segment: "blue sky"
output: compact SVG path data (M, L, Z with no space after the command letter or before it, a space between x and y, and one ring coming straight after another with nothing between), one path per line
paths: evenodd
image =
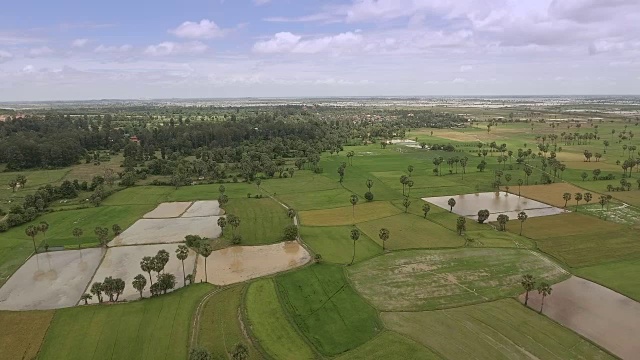
M0 101L114 98L326 96L424 95L611 94L640 94L640 2L636 0L345 0L238 0L128 1L114 0L109 2L29 0L4 4L0 16Z

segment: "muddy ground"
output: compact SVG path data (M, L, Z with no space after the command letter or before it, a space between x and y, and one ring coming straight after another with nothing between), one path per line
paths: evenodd
M207 258L207 272L208 282L217 285L224 285L231 284L292 269L303 265L311 260L310 254L298 243L294 241L262 246L238 246L215 251ZM205 281L204 264L203 258L199 255L197 267L196 282Z
M147 298L150 294L149 289L151 284L148 273L144 273L140 267L140 261L145 256L155 256L159 250L163 249L169 252L171 258L165 268L165 272L175 274L178 288L183 286L183 277L182 262L176 258L175 252L179 244L159 244L157 245L123 246L124 247L109 248L93 279L89 285L97 281L102 282L105 277L111 276L115 278L122 278L125 282L125 292L120 296L119 300L134 300L139 298L139 293L133 288L132 283L135 276L139 274L143 274L147 280L147 286L143 294ZM186 274L192 273L195 265L196 254L191 250L189 256L185 261L185 268ZM152 272L153 281L156 282L157 273ZM90 302L94 303L98 302L96 297Z
M212 201L197 201L192 204L181 217L185 218L188 217L198 217L215 216L219 216L224 214L224 210L220 208L217 199Z
M143 219L139 220L108 244L111 247L127 245L135 245L185 242L185 235L198 235L209 238L216 238L220 236L221 230L217 224L218 217L213 216L209 217L174 218L166 219Z
M179 217L191 206L192 202L171 202L167 203L162 203L158 205L155 209L145 214L142 218L149 219L158 219L175 218Z
M105 249L95 248L91 249L76 250L42 253L32 257L10 278L0 290L0 310L35 310L54 309L74 306L82 294L99 264Z
M582 335L616 355L624 359L638 359L640 355L640 342L637 337L640 332L640 303L634 301L609 289L589 281L577 277L573 277L565 281L552 286L552 294L545 298L543 312L547 316ZM529 293L528 306L539 311L541 303L541 297L535 290ZM520 295L520 300L524 302L524 295Z

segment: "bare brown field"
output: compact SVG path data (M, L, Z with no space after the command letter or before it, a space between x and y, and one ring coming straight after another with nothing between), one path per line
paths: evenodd
M634 301L611 290L584 279L573 277L565 281L554 285L551 294L544 299L543 313L554 320L593 341L623 359L637 359L640 352L640 344L637 340L637 336L640 332L640 303ZM534 291L529 294L528 306L539 311L541 304L541 296ZM524 302L524 295L519 298Z
M37 355L47 330L55 312L53 311L40 311L18 312L0 311L0 359L35 359Z
M299 213L302 225L311 226L336 226L349 225L374 220L398 214L403 212L389 202L376 201L378 202L364 203L355 206L355 209L350 206L330 209L303 211Z
M532 199L561 208L565 206L565 202L562 195L566 192L571 193L572 195L578 192L583 193L588 191L568 183L552 183L554 184L542 185L534 185L522 186L520 190L520 195ZM518 186L510 186L510 193L518 194ZM600 194L592 192L594 200L591 202L595 202ZM568 205L575 205L575 201L570 200Z

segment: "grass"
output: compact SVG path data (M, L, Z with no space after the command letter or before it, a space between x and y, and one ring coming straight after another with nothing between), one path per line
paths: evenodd
M311 348L288 320L279 302L274 282L270 279L262 279L250 284L246 297L246 310L249 328L254 337L258 339L260 345L268 355L275 359L289 359L293 360L314 359L316 355Z
M304 211L299 212L300 220L302 225L311 226L335 226L350 225L354 223L358 223L382 218L394 215L401 212L398 208L394 207L390 202L375 201L370 203L365 202L355 206L355 210L350 206L331 209Z
M444 358L453 359L485 359L489 360L506 359L610 359L614 358L566 328L526 308L513 299L505 299L498 301L454 309L415 313L383 313L382 317L386 326L432 349Z
M103 203L105 205L141 205L158 204L167 200L169 194L175 191L173 187L159 186L137 186L124 189L113 194L106 199Z
M311 191L313 192L286 194L282 195L278 194L277 198L284 203L293 208L299 211L306 210L311 210L333 208L348 205L350 204L349 200L352 193L344 188L336 188L338 189Z
M187 357L192 316L202 296L213 288L207 284L198 284L155 298L125 304L108 306L84 306L57 310L45 338L39 357L43 359L138 359L183 359Z
M608 232L601 232L557 237L537 240L539 249L551 255L570 266L575 268L595 265L622 260L640 259L640 244L638 241L638 237L634 230L624 229L624 230Z
M521 249L481 249L466 248L442 250L415 250L390 253L372 259L349 268L348 274L356 290L380 311L418 311L439 309L472 304L516 295L521 292L520 280L522 275L529 273L552 284L566 279L569 275L549 260L538 256L532 251Z
M184 201L207 200L217 200L220 194L219 189L221 185L224 185L225 189L225 194L231 199L237 199L241 198L246 199L248 193L253 195L258 194L258 191L256 185L245 183L223 183L225 184L209 184L186 186L181 187L169 193L166 201Z
M342 267L324 264L306 267L298 271L281 275L276 278L277 286L283 306L300 329L321 354L328 356L333 356L355 348L365 343L376 335L382 328L375 310L362 299L350 286L344 276Z
M293 223L287 215L286 209L270 198L254 199L246 199L232 199L225 207L226 214L233 214L239 217L241 221L240 226L236 229L236 233L242 235L242 245L261 245L270 244L282 241L285 227ZM225 230L225 237L231 238L232 234L232 230L229 225Z
M40 311L18 312L0 311L0 350L0 359L32 359L36 358L48 327L54 315L54 311Z
M424 346L410 339L395 332L389 331L385 331L365 344L337 358L340 360L375 360L398 359L433 360L441 359L442 358Z
M254 348L244 332L243 324L241 322L240 309L242 302L243 292L246 286L242 285L238 285L220 291L209 298L202 309L198 332L197 345L206 349L211 353L214 359L228 359L231 352L236 344L241 343L245 344L249 350L249 359L260 359L261 357L258 351Z
M424 219L411 214L400 214L394 216L358 224L359 228L373 239L382 247L382 242L378 235L381 228L387 228L390 232L390 237L385 246L390 250L426 248L458 247L464 245L464 238L456 234L456 233L433 222L428 219Z
M640 274L640 260L634 260L617 262L577 269L574 272L575 275L585 278L607 287L628 297L640 302L640 278L631 274Z
M316 254L321 254L322 261L340 264L347 264L351 262L353 251L353 242L350 237L351 226L329 227L311 227L301 226L300 233L303 240ZM365 234L361 234L360 239L356 241L356 254L355 261L358 262L375 256L382 253L382 249L369 237Z
M626 227L617 223L604 221L585 214L575 213L566 213L550 216L532 217L527 219L523 225L523 236L533 239L543 239L553 237L577 235L587 235L595 233L606 233L624 230ZM516 234L520 232L520 221L516 219L509 221L506 230Z

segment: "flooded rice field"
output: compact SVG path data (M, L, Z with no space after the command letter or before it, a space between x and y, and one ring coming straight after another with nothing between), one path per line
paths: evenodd
M175 218L179 217L191 206L192 202L171 202L167 203L162 203L158 205L155 209L145 214L142 218L149 219L156 219Z
M459 215L468 217L473 219L477 219L478 210L487 209L491 214L488 221L495 221L498 215L503 213L508 215L510 219L515 219L520 211L525 211L529 217L545 216L559 214L567 211L538 201L503 192L488 192L486 193L481 193L446 196L423 198L423 200L448 210L451 208L448 204L449 199L453 198L456 202L452 212Z
M0 310L35 310L54 309L75 306L101 261L105 249L95 248L90 249L63 251L38 254L32 257L16 271L0 290Z
M580 334L608 350L619 357L625 359L637 359L640 352L640 343L637 338L640 333L640 303L634 301L609 289L587 280L575 276L565 281L552 286L552 293L544 299L543 313L554 320ZM541 302L541 297L535 290L529 293L528 306L539 311ZM520 295L520 300L524 302L524 295Z
M127 245L135 245L184 242L187 235L198 235L210 238L216 238L220 236L221 230L217 224L218 217L212 216L208 217L175 218L161 219L143 219L139 220L121 234L109 242L108 246L113 247Z
M224 210L220 208L217 199L212 201L197 201L192 204L181 217L185 218L188 217L198 217L215 216L219 216L224 214Z
M310 254L296 241L263 246L237 246L215 251L207 258L207 281L216 285L227 285L296 268L308 263L311 259ZM197 266L196 282L205 281L204 264L204 259L199 255Z

